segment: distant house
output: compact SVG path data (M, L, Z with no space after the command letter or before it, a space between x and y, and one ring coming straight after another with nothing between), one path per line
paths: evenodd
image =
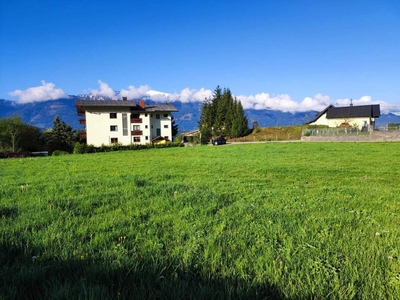
M85 116L78 121L85 126L85 132L82 133L82 137L86 138L87 144L91 144L95 146L107 145L115 143L119 143L124 145L135 144L145 144L150 143L155 137L161 137L165 140L172 141L172 134L171 113L179 110L172 105L167 104L163 105L146 105L144 101L140 100L138 106L135 102L124 97L123 100L113 100L109 101L101 100L76 100L75 105L77 109L78 116Z
M330 105L318 114L315 119L307 123L309 125L321 125L331 127L358 127L359 129L372 128L375 126L375 119L380 117L380 104L377 105L348 106L346 107L337 107Z
M168 142L170 142L170 140L166 137L160 136L158 136L154 138L151 141L151 143L156 144L164 144Z

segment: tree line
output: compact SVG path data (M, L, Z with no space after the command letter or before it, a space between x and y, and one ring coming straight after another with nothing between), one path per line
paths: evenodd
M216 136L221 136L231 138L241 137L249 134L251 130L249 128L248 121L241 103L236 97L234 98L229 88L225 88L222 90L218 85L213 94L212 98L206 99L202 108L200 119L198 123L202 138L202 142L208 142L208 140Z
M56 116L53 121L53 127L44 131L37 127L26 123L18 116L12 116L8 118L0 118L0 157L3 157L6 153L13 152L30 152L47 151L51 154L53 151L58 150L69 152L71 153L76 142L81 142L79 130L75 130L69 125L62 121L59 116Z

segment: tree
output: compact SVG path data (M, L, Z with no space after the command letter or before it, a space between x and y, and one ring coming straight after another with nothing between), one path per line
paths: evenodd
M174 116L171 113L171 120L172 134L172 138L174 138L178 133L178 125L176 124Z
M8 118L0 118L0 145L3 150L12 152L16 152L20 150L19 143L20 139L20 135L22 128L24 125L23 121L21 120L19 116L12 116Z
M41 138L42 137L42 133L40 129L34 126L24 123L19 116L12 116L8 118L0 118L0 151L3 152L35 151L39 151L44 149L44 145Z
M31 151L29 152L43 151L46 147L45 148L45 143L43 139L43 134L41 130L37 127L32 125L29 125L25 124L22 128L20 135L20 147L21 147L23 151Z
M47 147L50 153L56 150L60 150L65 151L72 153L73 147L74 142L76 139L75 133L71 126L62 121L59 116L55 116L53 123L53 128L45 132L45 136Z
M240 101L232 96L230 89L227 88L222 91L218 85L214 92L212 99L206 99L203 105L199 123L199 128L201 132L203 142L208 140L212 137L218 135L229 137L240 137L249 133L248 122L247 118L244 113L242 105Z

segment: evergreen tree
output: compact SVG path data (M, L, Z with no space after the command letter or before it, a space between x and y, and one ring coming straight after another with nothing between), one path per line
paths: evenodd
M214 125L213 120L213 104L211 99L206 99L203 105L200 117L199 123L198 123L202 138L201 143L207 143L212 137L212 129Z
M49 152L51 153L56 150L66 151L71 153L73 148L73 144L75 140L75 133L71 126L62 121L59 116L55 116L53 123L53 129L46 131L46 141Z
M178 133L178 125L176 124L174 116L171 113L171 120L172 134L172 138L174 138Z
M227 88L222 91L218 85L214 92L212 99L206 99L202 108L199 126L202 136L202 142L207 141L212 137L219 135L227 137L238 137L246 135L249 133L248 122L247 118L244 113L243 107L240 101L235 98L234 100L230 90Z
M243 136L249 134L251 130L249 129L248 124L248 119L245 114L244 111L243 107L240 101L235 99L237 103L237 117L239 121L239 136Z
M232 123L230 135L232 137L236 137L240 136L241 121L240 121L238 112L238 102L236 98L233 103L232 112Z

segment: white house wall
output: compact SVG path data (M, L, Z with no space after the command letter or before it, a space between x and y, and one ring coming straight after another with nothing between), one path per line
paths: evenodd
M108 107L87 107L85 117L86 117L86 121L87 143L97 146L101 146L102 144L107 145L111 144L111 138L118 138L118 143L125 144L130 144L130 131L128 127L128 130L128 135L123 136L123 131L122 114L125 113L127 114L128 125L129 127L130 121L130 111L129 107L119 108L118 112L112 108ZM110 118L110 113L116 113L118 118ZM117 126L117 131L111 131L110 128L112 126Z
M360 129L365 125L365 121L368 126L369 126L374 119L373 118L365 117L352 118L332 119L327 119L326 117L326 113L325 113L313 123L310 123L310 125L318 125L332 127L338 127L343 123L347 122L350 126L354 127L358 127Z
M327 126L331 127L329 125L329 121L326 117L326 113L324 114L318 118L315 122L309 124L312 125L316 125Z
M117 138L119 144L128 145L133 143L144 144L150 143L152 139L158 136L166 137L172 142L171 113L169 112L151 112L131 111L129 107L86 107L86 112L85 114L86 122L87 144L91 144L95 146L110 145L113 138ZM127 113L128 134L124 137L123 133L123 119L122 114ZM138 114L142 121L141 123L131 123L131 114ZM132 131L137 130L143 131L141 135L132 135ZM117 118L114 119L110 118L110 113L117 113ZM111 126L117 126L117 131L111 131ZM134 142L135 137L139 138L141 142ZM158 120L156 115L161 116ZM158 128L160 131L158 135L157 132ZM139 126L138 128L133 126Z

